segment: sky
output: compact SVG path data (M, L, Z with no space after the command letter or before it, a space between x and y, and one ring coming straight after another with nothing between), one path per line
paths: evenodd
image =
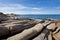
M17 14L60 14L60 0L0 0L0 12L2 12L6 14L14 13Z

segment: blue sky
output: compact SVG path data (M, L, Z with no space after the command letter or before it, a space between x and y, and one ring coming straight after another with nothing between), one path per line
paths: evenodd
M21 14L60 14L60 0L0 0L0 12L6 13L10 13Z

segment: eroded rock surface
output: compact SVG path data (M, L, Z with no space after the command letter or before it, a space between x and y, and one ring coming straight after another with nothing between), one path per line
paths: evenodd
M9 40L60 40L60 22L55 22L54 20L54 22L50 20L46 21L48 20L43 21L29 20L20 20L12 21L11 19L10 23L8 20L8 23L6 22L2 24L0 24L1 28L0 26L1 30L0 28L1 31L0 32L1 35L0 36L1 36L5 35L10 34L7 38L4 39ZM41 23L42 22L44 23ZM3 27L2 28L2 26L3 26ZM4 32L4 30L5 30L5 31ZM17 33L18 32L20 33ZM12 34L14 35L11 35Z

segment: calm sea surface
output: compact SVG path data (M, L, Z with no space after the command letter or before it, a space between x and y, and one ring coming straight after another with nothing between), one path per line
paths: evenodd
M60 14L54 14L50 15L52 14L48 15L34 15L30 14L28 15L21 15L16 17L21 18L30 18L39 19L48 18L59 19L60 21Z

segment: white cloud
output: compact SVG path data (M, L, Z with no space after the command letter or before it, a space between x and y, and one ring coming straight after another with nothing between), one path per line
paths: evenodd
M59 14L60 12L60 11L56 11L56 9L55 9L51 10L53 9L50 10L46 8L42 8L34 7L29 7L19 4L4 4L0 3L0 12L6 13L10 13L21 14ZM60 7L55 7L59 9L60 9Z
M53 8L60 9L60 7L55 7Z
M60 9L60 7L56 7L59 9Z
M15 9L21 9L28 8L20 4L0 4L0 7L6 9L4 8Z
M27 8L27 7L24 6L19 4L0 4L0 11L6 13L14 12L19 10Z
M43 8L37 8L33 7L35 8L29 7L27 7L20 4L4 4L0 3L0 11L6 13L11 13L12 12L18 14L16 13L21 14L30 14L28 13L32 14L36 13L35 14L39 12L36 10L41 10ZM33 10L33 11L32 12L32 10Z
M44 8L33 8L31 9L38 10L42 10Z

